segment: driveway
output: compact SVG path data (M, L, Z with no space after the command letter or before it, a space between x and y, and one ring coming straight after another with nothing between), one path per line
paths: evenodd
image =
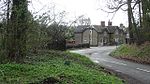
M141 82L138 82L138 84L150 84L150 66L146 65L139 64L127 61L125 61L117 59L114 58L109 56L109 53L116 49L116 46L108 46L110 47L106 46L108 47L92 47L88 49L74 50L70 51L76 53L78 53L84 55L88 57L94 62L99 64L104 67L108 68L116 72L124 74L129 76L130 77L131 77ZM133 80L131 81L133 82L129 84L137 84L137 82Z

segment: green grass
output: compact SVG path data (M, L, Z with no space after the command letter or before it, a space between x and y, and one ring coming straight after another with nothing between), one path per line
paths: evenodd
M116 50L111 53L111 55L116 56L132 56L130 55L134 56L138 56L136 55L138 51L139 52L138 48L134 46L126 45L125 44L120 46L116 49Z
M43 83L41 81L43 80L51 77L59 81L60 84L122 84L122 80L112 75L102 72L103 71L100 67L96 65L87 58L84 56L80 56L82 55L67 52L53 51L41 51L40 53L36 54L30 54L26 59L24 64L17 64L13 63L5 64L0 64L0 83L3 84L27 84L32 83L39 84ZM68 64L66 63L67 61L68 63Z
M146 63L150 64L150 43L146 43L144 44L139 46L135 45L128 45L126 44L122 45L116 49L116 50L111 53L111 56L127 59L141 63Z

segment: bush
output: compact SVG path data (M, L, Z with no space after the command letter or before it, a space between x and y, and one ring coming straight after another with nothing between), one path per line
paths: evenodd
M66 50L66 43L65 39L63 40L57 40L59 41L55 40L57 41L51 41L53 42L49 43L47 47L49 48L47 49L54 50Z
M66 49L75 48L90 48L90 44L88 43L84 43L86 44L81 44L71 45L65 46L68 48Z

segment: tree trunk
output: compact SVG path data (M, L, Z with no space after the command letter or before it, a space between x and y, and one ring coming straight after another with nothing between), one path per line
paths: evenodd
M10 25L7 34L8 32L7 42L8 40L7 45L7 49L8 57L9 61L22 62L23 62L23 59L26 55L26 32L28 23L26 22L28 21L27 18L28 20L27 15L28 14L27 1L25 0L13 0L12 3L13 3L12 8L11 16L10 18L10 22L9 26Z
M133 34L132 21L132 11L131 4L131 0L127 0L128 8L128 23L129 31L129 35L130 41L129 39L129 44L132 44L133 42Z
M149 7L150 1L148 0L141 0L142 4L142 8L143 18L143 25L142 23L143 27L142 31L143 29L142 33L143 39L144 37L143 41L150 41L150 14L149 16L150 10L150 5Z
M140 36L139 33L140 35L139 30L136 23L132 9L130 11L132 12L130 12L132 24L132 31L134 34L133 33L134 41L136 41L136 42L139 46L141 44L140 40ZM131 4L129 5L131 6ZM129 7L131 8L133 7Z
M142 28L142 18L141 14L142 16L141 7L141 0L139 0L139 21L140 19L139 23L140 21L139 25L140 23L140 28Z

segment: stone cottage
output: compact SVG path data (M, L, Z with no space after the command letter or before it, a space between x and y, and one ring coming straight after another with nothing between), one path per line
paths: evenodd
M115 45L116 43L118 44L125 43L125 33L123 29L123 25L121 23L120 27L116 26L114 26L113 27L112 22L109 21L108 24L108 26L105 26L105 22L103 21L101 21L101 25L81 25L76 27L75 30L75 44L84 44L88 43L92 46L96 46L111 45Z

